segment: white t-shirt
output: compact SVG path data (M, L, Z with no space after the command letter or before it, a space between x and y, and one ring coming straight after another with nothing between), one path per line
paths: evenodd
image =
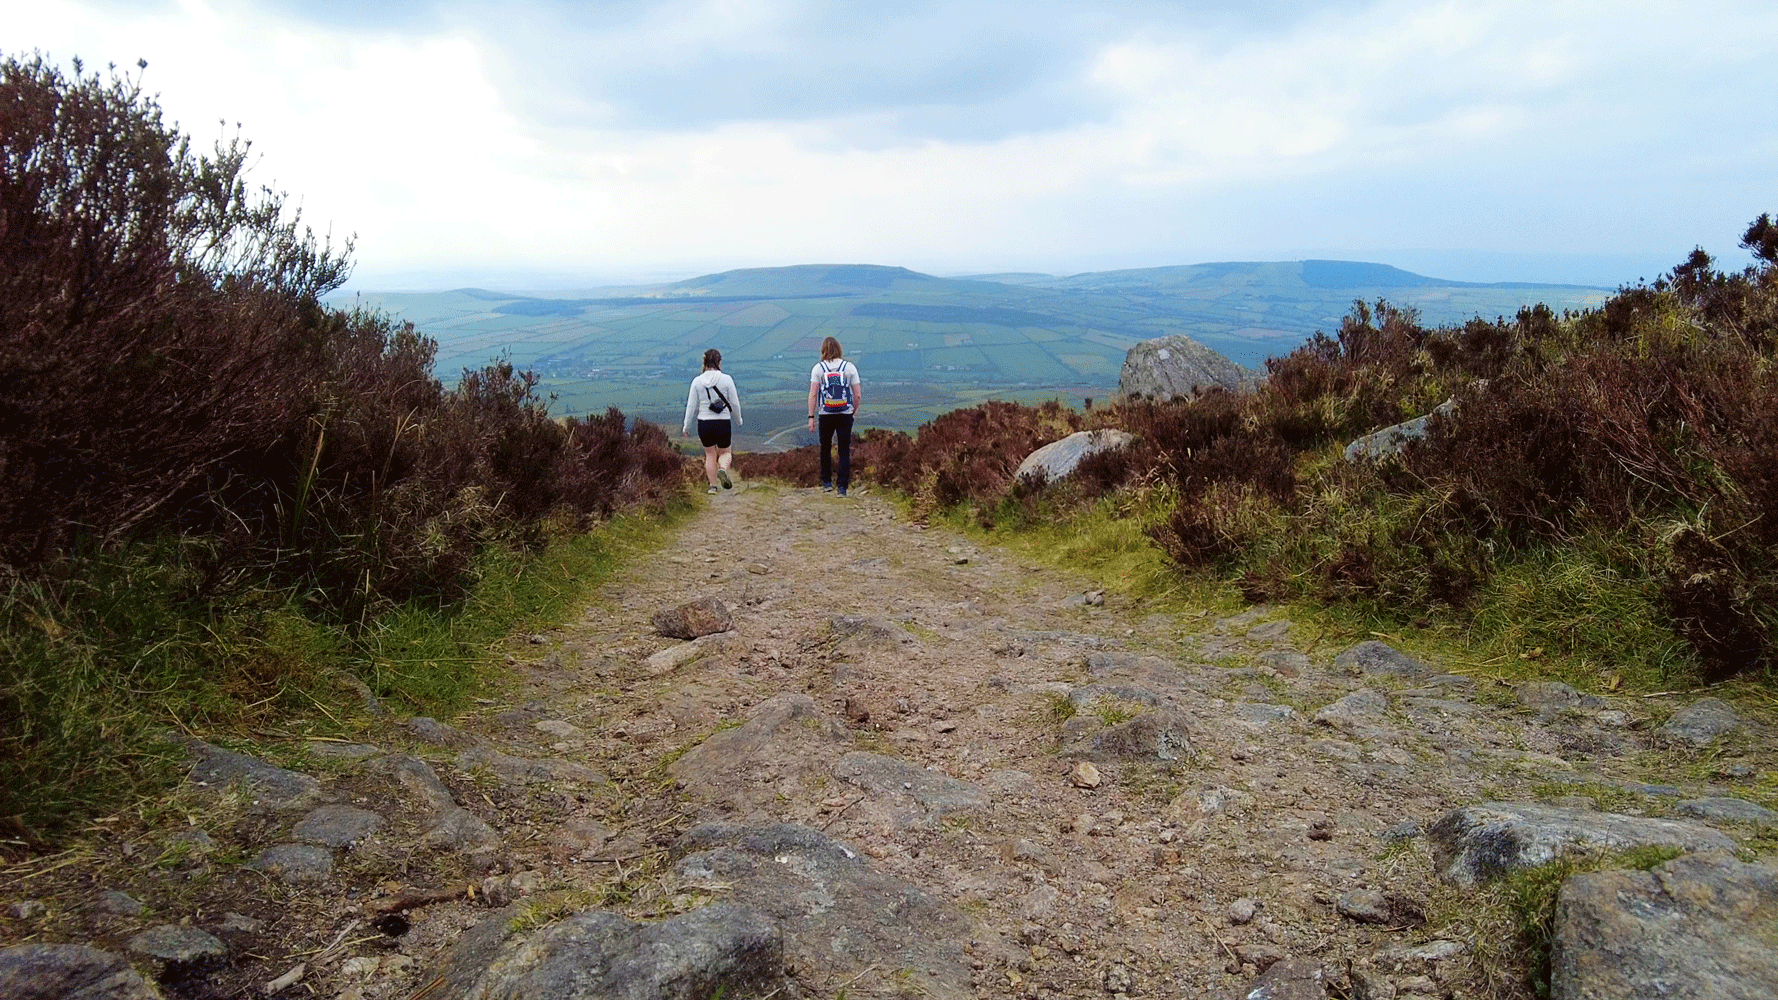
M853 388L853 400L856 401L856 389L862 384L857 368L851 362L836 358L834 361L823 361L816 364L811 371L811 384L820 387L829 372L843 373L847 383ZM855 414L855 403L850 403L842 410L827 409L818 391L814 412L818 415L823 414Z
M687 436L691 435L696 420L731 420L734 427L742 426L738 391L732 378L721 370L711 369L703 372L691 381L682 432ZM726 407L720 414L710 409L711 404L717 400L719 391L726 399Z

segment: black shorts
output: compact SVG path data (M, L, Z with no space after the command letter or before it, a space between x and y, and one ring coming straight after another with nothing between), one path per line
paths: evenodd
M731 448L731 421L727 419L705 420L699 419L697 423L699 440L704 447Z

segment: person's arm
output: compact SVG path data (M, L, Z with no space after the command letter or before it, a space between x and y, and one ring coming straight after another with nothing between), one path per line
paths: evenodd
M812 371L808 399L808 417L810 429L814 430L816 426L816 405L818 384Z
M855 417L862 407L862 382L854 366L852 376L853 409Z
M739 428L742 424L742 419L738 387L731 376L727 378L730 395L729 400L729 407L732 412L732 427Z
M688 396L682 430L685 437L690 438L692 430L697 411L697 386L695 378L688 391Z

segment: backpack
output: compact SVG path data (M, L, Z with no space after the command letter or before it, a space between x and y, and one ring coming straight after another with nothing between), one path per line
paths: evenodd
M828 369L825 362L820 363L823 374L819 388L819 395L821 411L829 413L842 413L853 407L853 390L846 374L846 363L841 361L837 370Z

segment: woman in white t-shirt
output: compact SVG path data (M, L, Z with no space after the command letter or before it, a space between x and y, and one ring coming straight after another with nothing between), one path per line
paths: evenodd
M847 497L850 478L850 452L853 422L862 400L861 380L856 366L843 359L841 345L833 336L824 338L821 350L822 360L812 368L809 395L809 430L818 432L820 444L820 484L823 491L833 490L837 482L838 496ZM832 448L836 435L838 439L838 458L837 481L833 473Z
M699 439L704 448L706 477L709 483L707 493L716 494L720 489L732 489L733 483L729 470L732 460L732 428L742 425L738 391L732 378L720 370L721 353L713 348L704 352L702 372L690 384L683 426L683 435L690 438L695 420Z

